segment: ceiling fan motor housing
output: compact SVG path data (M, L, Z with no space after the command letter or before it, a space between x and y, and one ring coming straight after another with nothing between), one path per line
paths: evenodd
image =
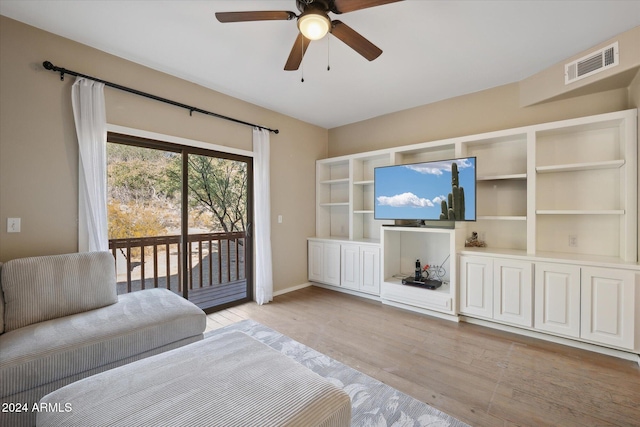
M326 13L331 12L338 14L340 13L336 8L333 0L296 0L296 4L299 11L304 14L307 11L313 10Z

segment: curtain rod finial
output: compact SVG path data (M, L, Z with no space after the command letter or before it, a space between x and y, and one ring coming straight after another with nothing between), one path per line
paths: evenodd
M44 61L42 65L45 69L55 71L59 71L60 73L60 80L63 81L64 79L64 75L66 71L64 68L57 67L53 65L50 61Z

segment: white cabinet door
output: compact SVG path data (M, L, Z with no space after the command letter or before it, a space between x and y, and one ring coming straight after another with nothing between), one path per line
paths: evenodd
M536 263L535 268L535 320L534 327L539 330L576 338L580 336L580 267L572 265Z
M340 249L341 245L337 243L329 243L325 242L323 252L323 261L324 265L323 272L323 282L331 285L340 286L340 277L341 273L340 264L341 254Z
M352 244L341 244L341 287L357 290L359 289L360 281L360 246Z
M527 327L531 327L533 323L533 308L532 263L530 262L496 258L493 262L493 319Z
M635 276L634 272L603 268L583 267L582 272L582 307L581 337L585 339L600 343L628 349L634 349L634 325L635 315L634 311L635 293Z
M361 291L377 295L380 295L380 248L373 246L364 245L360 247L360 260L361 272L360 289Z
M324 245L322 242L312 241L308 241L308 277L309 281L323 282L324 273L324 265L323 261L324 253Z
M340 267L341 262L340 243L334 243L318 241L308 241L308 276L310 281L340 286Z
M475 315L489 318L493 318L493 278L492 259L483 257L467 256L460 256L460 312L464 314Z

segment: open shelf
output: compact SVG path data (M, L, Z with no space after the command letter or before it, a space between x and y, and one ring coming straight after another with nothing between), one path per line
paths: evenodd
M636 112L631 110L541 125L535 133L534 151L535 189L535 204L532 229L535 233L535 247L530 249L530 253L542 252L576 254L587 256L617 257L623 260L637 262L637 140L635 120Z
M444 280L440 287L436 289L422 289L422 288L405 285L402 284L402 279L395 277L385 278L385 283L388 285L394 285L400 287L397 289L407 289L405 288L415 289L419 291L423 290L431 293L438 294L442 296L449 297L451 293L451 289L450 282Z
M476 181L489 181L510 180L526 180L527 178L527 174L525 173L519 173L519 174L497 175L478 176Z
M352 184L351 188L352 212L350 226L350 238L354 240L361 240L380 241L380 226L385 223L374 219L374 168L387 166L391 164L391 155L389 151L383 151L354 156L351 161L351 168Z
M626 211L622 210L536 210L536 215L624 215Z
M604 169L617 169L623 166L625 162L624 160L610 160L612 161L589 162L585 163L565 164L561 165L541 166L536 167L536 173L545 173L564 172L593 170Z
M528 217L524 216L500 216L496 215L494 216L477 216L477 220L502 221L526 221Z
M476 196L476 222L466 223L463 228L466 238L470 237L472 232L477 232L483 241L492 248L504 248L516 250L526 250L527 240L527 195L528 175L527 155L528 133L521 130L497 132L475 138L468 138L461 145L461 156L476 156L477 191Z
M457 288L450 283L456 284L457 270L455 247L455 229L424 228L418 227L383 227L381 243L382 247L382 270L381 299L398 304L411 306L452 315L456 313L456 302ZM441 276L429 278L441 280L443 284L438 288L433 290L417 287L402 284L402 277L414 276L416 259L420 259L421 266L428 264L442 267Z
M321 181L320 184L327 185L338 184L343 183L347 183L349 182L349 178L341 178L337 179L334 179Z
M329 202L327 203L320 203L320 206L326 207L337 206L349 206L349 202Z
M503 219L526 218L527 210L527 181L519 179L509 179L505 180L493 180L479 181L476 186L477 190L477 200L476 204L477 208L477 219Z

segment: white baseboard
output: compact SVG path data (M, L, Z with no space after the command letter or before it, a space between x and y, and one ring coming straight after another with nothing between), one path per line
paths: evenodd
M317 287L319 287L335 291L360 297L377 301L381 301L380 297L376 295L370 294L365 293L348 289L314 282L310 284Z
M458 315L452 315L418 307L386 299L382 299L382 303L388 305L405 310L422 314L429 316L451 321L458 323L460 321Z
M284 289L276 291L273 294L274 297L288 293L294 291L308 287L313 285L309 282L294 286Z

